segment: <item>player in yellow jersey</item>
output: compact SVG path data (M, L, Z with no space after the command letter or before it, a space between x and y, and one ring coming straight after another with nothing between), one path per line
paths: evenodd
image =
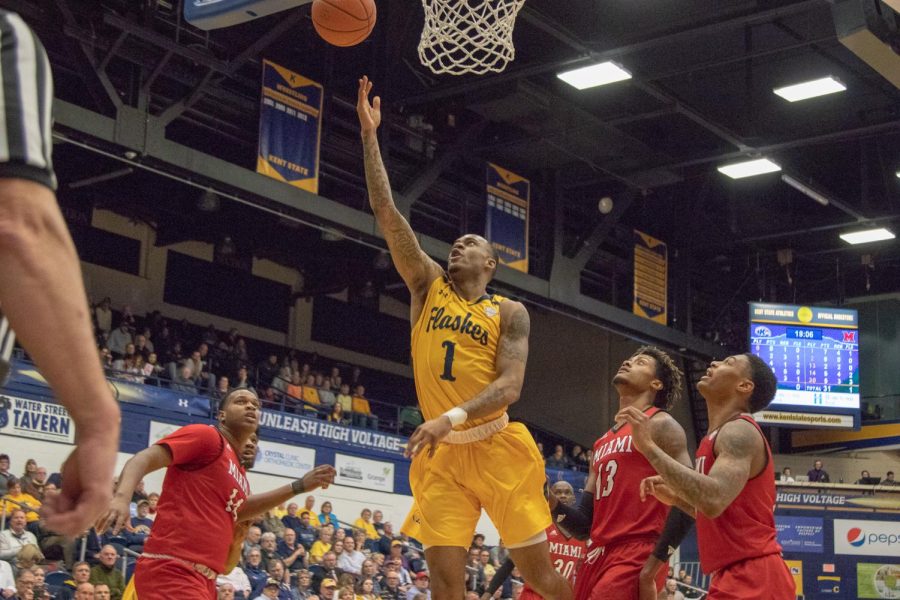
M545 530L552 521L543 493L545 475L543 459L527 429L520 423L509 423L506 407L519 399L528 354L529 316L522 304L485 292L497 268L497 256L489 242L479 235L466 234L453 243L446 272L422 251L410 226L395 205L377 141L377 129L381 121L380 98L368 102L372 85L365 76L359 83L358 106L370 203L398 271L411 291L412 354L414 374L419 403L426 421L411 435L406 453L413 458L409 476L415 503L401 530L425 544L434 600L459 600L465 594L464 577L466 556L482 507L488 513L529 585L544 598L572 600L572 590L551 564Z

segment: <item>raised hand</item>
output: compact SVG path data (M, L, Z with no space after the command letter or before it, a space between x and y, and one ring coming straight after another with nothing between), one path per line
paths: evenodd
M357 111L361 127L361 133L364 135L375 133L381 122L381 101L379 96L375 96L370 105L369 96L373 85L366 75L359 80L358 98L357 103Z
M333 482L336 474L335 468L330 465L320 465L304 475L303 480L304 493L321 487L325 490Z

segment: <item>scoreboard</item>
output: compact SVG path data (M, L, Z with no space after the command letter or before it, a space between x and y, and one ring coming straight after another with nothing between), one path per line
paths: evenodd
M750 352L762 358L772 369L779 383L775 399L769 407L757 415L760 422L777 425L808 427L851 428L858 427L860 418L858 313L854 310L837 308L750 303Z

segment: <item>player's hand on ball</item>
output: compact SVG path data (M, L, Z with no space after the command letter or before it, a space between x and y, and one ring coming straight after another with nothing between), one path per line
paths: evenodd
M376 96L370 105L369 96L373 85L366 75L359 80L357 111L360 122L362 134L373 133L380 126L381 118L380 97Z
M647 497L651 496L655 497L664 504L672 506L677 502L678 497L675 493L665 482L662 476L658 475L646 478L641 481L640 488L640 497L642 502L646 501Z
M452 424L447 416L443 415L435 419L428 420L418 427L410 437L404 455L409 458L414 457L424 450L428 450L429 456L433 456L438 444L442 440L449 434L452 429Z
M325 490L333 482L336 474L335 468L331 465L319 465L309 472L303 477L303 483L304 491L310 491L321 487Z
M651 434L650 427L650 419L644 412L633 406L628 406L619 411L615 418L616 422L625 422L631 425L633 445L638 451L645 455L654 444Z

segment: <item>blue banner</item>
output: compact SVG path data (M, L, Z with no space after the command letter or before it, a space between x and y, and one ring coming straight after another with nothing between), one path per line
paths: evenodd
M500 263L523 272L528 272L529 202L530 204L530 181L494 164L488 163L486 171L486 186L487 202L485 236L498 254Z
M824 522L823 518L775 515L777 539L785 552L812 553L820 554L824 552Z
M273 411L263 411L260 423L260 427L286 432L295 433L319 439L324 442L337 443L342 447L381 452L399 457L403 455L406 444L407 438L375 431L353 428L313 418Z
M267 60L263 60L263 66L257 172L313 193L318 193L318 182L323 86Z

